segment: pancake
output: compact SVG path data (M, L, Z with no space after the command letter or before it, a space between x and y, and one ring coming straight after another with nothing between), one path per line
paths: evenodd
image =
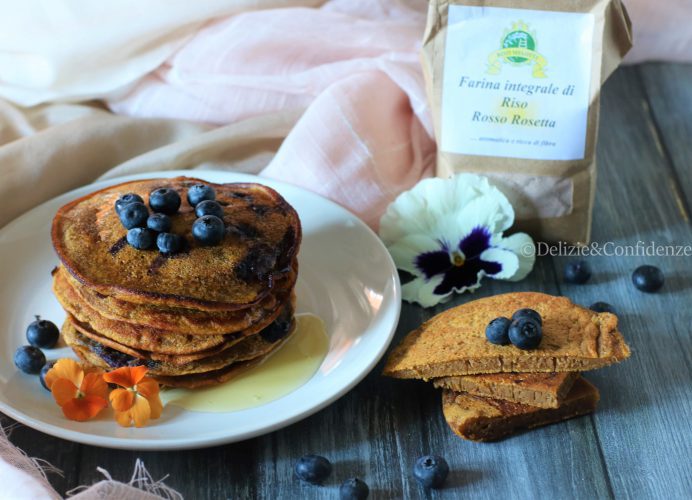
M294 286L297 274L294 269L286 278L279 281L274 292L263 299L256 306L236 311L207 312L181 308L167 308L159 306L149 306L121 300L111 296L103 295L85 286L72 277L61 265L55 272L56 279L66 280L79 296L82 302L86 302L104 318L175 333L199 335L216 335L243 330L262 319L266 311L273 312L280 306L275 295L284 293Z
M205 311L232 311L254 306L271 293L277 279L288 272L301 242L301 226L296 212L275 190L259 184L214 184L192 178L178 178L133 181L106 188L71 202L59 209L53 221L52 230L53 245L63 265L81 284L101 294L140 304L190 308ZM130 192L138 194L148 203L149 192L162 186L177 190L183 200L179 212L172 216L172 232L184 236L188 246L187 251L167 258L156 251L141 251L127 245L124 239L127 232L120 222L114 208L115 201L123 194ZM193 208L186 201L187 188L199 182L215 188L217 201L224 207L224 218L227 234L219 246L201 246L191 237L191 228L196 216Z
M190 362L180 365L147 359L138 358L103 345L81 334L68 318L63 325L61 332L65 341L83 360L91 365L106 369L111 369L122 366L132 366L143 365L147 367L151 376L178 376L205 373L224 369L234 363L252 360L266 355L292 333L296 325L292 318L281 338L259 335L251 336L229 349L207 358Z
M281 347L290 338L291 332L286 338L276 343L270 352L264 356L251 360L234 363L222 369L204 373L180 376L155 376L156 380L163 386L193 389L215 385L226 382L240 375L249 369L262 363Z
M622 361L630 356L630 350L618 328L618 317L609 313L598 313L574 304L569 299L535 292L513 292L470 301L438 314L407 335L400 344L390 352L383 371L385 375L397 378L416 378L427 380L436 378L489 373L518 373L586 371L603 367ZM542 341L536 349L524 350L512 345L498 345L488 342L484 331L490 321L500 316L511 317L515 311L526 308L536 310L542 316Z
M53 283L54 294L65 310L81 324L90 331L97 332L100 337L104 337L117 344L134 349L177 355L194 353L226 344L230 339L232 333L239 333L235 337L241 337L254 334L268 325L279 315L284 299L276 304L275 310L265 312L264 317L241 332L231 332L225 335L205 335L175 334L162 330L139 326L106 318L102 316L88 304L84 302L66 280L58 273L55 277Z
M286 337L276 342L270 351L263 356L250 360L233 363L221 369L208 372L188 375L176 376L150 375L155 379L163 386L193 389L215 385L226 382L243 373L247 370L262 363L288 341L293 332L291 330ZM90 365L83 348L76 348L75 351L82 361Z
M180 354L197 351L202 351L223 344L225 340L223 335L209 335L194 337L192 335L172 334L166 331L146 328L141 328L131 324L107 319L100 316L88 305L84 302L79 301L78 297L72 288L57 275L53 282L53 292L63 308L80 322L92 325L94 330L103 332L103 335L135 349L144 349L172 354Z
M264 323L256 325L249 329L224 336L224 342L209 349L176 354L169 354L137 348L122 344L97 332L91 324L80 321L68 314L68 318L73 326L80 334L89 339L110 348L136 358L163 362L173 365L181 365L210 357L223 352L241 342L248 337L262 332L276 322L290 322L293 315L295 299L286 304Z
M498 440L519 431L531 429L594 412L600 397L598 389L579 376L558 408L545 408L490 398L455 392L448 389L443 389L442 404L444 417L453 432L465 439L482 442Z
M95 342L128 355L132 357L147 360L173 362L176 364L182 364L188 361L202 359L222 351L245 339L239 334L231 334L227 336L225 341L218 345L202 351L191 351L190 353L170 354L162 353L154 351L149 351L119 343L107 337L100 335L94 331L90 324L81 322L69 314L68 318L75 329L83 336Z

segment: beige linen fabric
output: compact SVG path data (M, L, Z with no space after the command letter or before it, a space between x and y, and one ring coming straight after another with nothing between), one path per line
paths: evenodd
M219 128L180 121L132 118L114 115L96 105L48 105L24 110L0 99L0 227L34 206L66 191L89 183L100 177L110 177L148 171L195 168L224 169L256 173L265 167L299 117L299 112L289 111L241 121Z
M187 41L189 37L211 19L253 10L298 6L309 7L319 6L323 0L100 0L23 0L3 3L0 19L0 95L24 106L30 106L51 101L73 102L111 95L125 89L131 84L160 65Z

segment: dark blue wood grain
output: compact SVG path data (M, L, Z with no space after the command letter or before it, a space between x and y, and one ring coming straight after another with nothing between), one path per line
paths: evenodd
M170 473L167 483L192 498L337 498L338 484L349 476L359 476L371 486L372 498L585 498L692 498L692 341L692 257L614 257L588 257L594 271L592 280L584 286L562 284L561 272L570 257L540 258L532 275L521 283L488 282L476 293L428 311L405 304L395 341L440 310L475 298L508 291L533 290L566 295L584 306L600 300L612 303L620 313L622 330L632 347L633 357L625 363L585 375L601 389L601 405L595 414L525 433L497 443L481 444L460 440L449 430L441 414L439 393L423 382L392 380L380 376L381 364L349 394L316 415L270 435L227 446L186 452L128 452L76 445L24 428L11 439L33 455L49 460L67 472L65 479L50 476L59 491L101 479L96 466L107 468L115 478L129 480L135 457L142 457L155 479ZM692 184L692 69L673 65L658 65L639 68L624 68L615 73L604 89L598 150L599 173L593 239L600 244L635 244L639 241L692 245L689 210ZM411 477L411 465L419 455L432 452L446 456L453 470L446 488L426 495ZM334 461L334 477L323 487L304 486L293 478L293 462L304 453L322 453ZM667 283L661 292L649 296L634 289L630 280L632 269L645 262L663 268Z

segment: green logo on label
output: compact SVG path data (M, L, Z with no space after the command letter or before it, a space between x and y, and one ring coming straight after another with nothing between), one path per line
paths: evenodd
M513 24L509 30L506 30L501 40L501 49L494 52L489 55L487 72L490 74L500 74L502 62L516 66L528 65L533 64L532 76L536 78L546 78L544 68L547 64L547 60L536 51L536 42L535 33L530 32L528 25L520 21Z

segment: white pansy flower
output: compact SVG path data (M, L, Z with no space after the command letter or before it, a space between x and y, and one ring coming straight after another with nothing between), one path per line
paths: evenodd
M489 183L487 178L471 174L459 174L449 179L431 178L420 182L410 190L401 194L388 208L380 222L380 235L388 248L398 268L411 273L415 278L402 286L403 299L428 307L449 299L454 292L461 293L477 289L483 277L515 281L523 279L532 269L535 261L534 241L526 233L517 233L505 238L502 233L513 225L514 210L503 193Z

